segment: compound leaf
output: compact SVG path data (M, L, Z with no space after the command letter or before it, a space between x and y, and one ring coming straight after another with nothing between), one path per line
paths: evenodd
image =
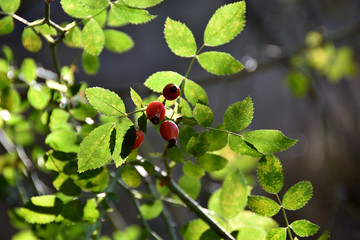
M169 18L167 18L165 24L164 32L166 41L169 47L173 53L179 56L184 57L192 57L196 54L197 48L196 44L195 39L190 29L184 24L178 21L175 21Z
M291 139L287 137L281 132L277 130L256 130L254 131L245 133L243 136L244 136L244 140L250 143L260 152L264 154L274 153L282 151L294 145L297 141L296 139Z
M86 96L90 104L98 111L106 115L110 116L119 117L124 115L126 111L125 106L121 98L115 93L109 90L97 87L92 87L94 88L88 88L85 90Z
M251 122L253 117L253 103L251 98L250 96L243 100L244 101L239 101L229 106L225 112L223 117L224 123L226 129L232 132L237 132L242 130L248 126Z
M217 75L225 75L234 74L241 71L244 67L239 61L233 58L230 54L222 52L210 51L208 52L204 52L197 56L199 63L204 69L210 73Z
M111 51L118 53L123 53L133 48L134 44L133 40L130 36L123 32L111 29L106 29L105 31L104 29L105 41L105 48Z
M280 208L279 204L278 204L273 200L269 198L262 196L248 196L248 204L249 208L253 210L256 213L263 216L271 217L275 215L279 212Z
M96 20L92 19L90 19L88 23L84 26L82 33L82 40L84 51L92 55L99 55L103 48L104 47L105 39L104 33L101 27Z
M240 1L234 3L225 5L219 8L214 14L209 21L206 27L204 34L204 41L205 45L210 46L218 46L226 43L230 41L235 37L242 31L245 24L245 1Z
M285 208L289 210L297 210L305 206L307 203L311 198L313 193L313 189L312 184L308 181L302 181L294 185L284 194L282 203L284 207Z
M318 231L319 227L319 226L310 222L306 220L299 220L292 222L290 225L291 228L295 233L296 234L301 237L306 237L310 236L314 234Z
M266 192L274 194L278 193L282 188L283 186L283 181L284 177L283 175L281 161L280 163L279 159L272 155L266 155L268 156L264 156L259 160L257 168L257 175L259 182L261 186Z

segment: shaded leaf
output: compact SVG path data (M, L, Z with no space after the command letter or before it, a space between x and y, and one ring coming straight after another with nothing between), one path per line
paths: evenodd
M318 232L319 226L312 223L306 220L297 220L290 224L290 227L295 233L296 234L301 237L307 237L313 235Z
M219 8L214 14L209 21L206 27L204 34L204 41L205 45L210 46L218 46L226 43L230 41L235 37L242 31L245 24L245 1L240 1L234 3L225 5Z
M283 175L281 161L280 163L279 159L272 155L268 155L261 158L258 163L257 170L257 175L259 182L261 186L266 192L274 194L278 193L282 188L283 187L283 183L284 177Z
M232 132L237 132L242 130L248 126L251 122L253 117L253 107L252 98L248 97L242 101L239 101L229 106L225 112L223 117L224 123L226 129Z
M196 134L190 138L188 142L186 147L186 151L191 154L196 156L200 156L206 153L210 144L210 138L209 133L210 132L206 131L204 132L203 132Z
M180 127L179 134L179 140L181 148L182 149L185 151L186 151L189 140L195 135L195 131L194 130L191 126L187 125L186 125L181 128Z
M256 213L263 216L271 217L275 215L279 212L280 208L279 204L278 204L273 200L269 198L262 196L248 196L248 204L249 208L253 210Z
M182 175L178 181L179 186L192 198L195 199L198 197L201 189L201 182L199 178L193 177L186 175Z
M109 90L97 87L93 87L95 88L88 88L85 90L86 96L90 104L98 111L106 115L111 116L119 117L124 115L126 111L125 106L123 102L119 96L115 93Z
M297 210L305 206L307 203L311 198L313 193L313 189L312 184L308 181L302 181L294 185L289 189L287 191L284 195L283 198L282 203L284 207L285 208L289 210Z
M248 132L244 133L244 140L250 143L260 152L266 154L279 152L285 150L290 147L294 145L297 141L296 139L291 139L287 137L281 132L277 130L254 130L256 131Z
M29 202L24 205L24 207L20 208L20 211L22 215L26 222L33 223L44 224L49 223L55 221L57 215L61 209L61 204L56 199L55 195L44 195L42 196L36 196L31 198Z
M197 161L202 168L207 171L217 171L222 169L226 166L228 162L227 159L221 156L209 153L205 153L204 155L198 157L197 160Z
M227 145L228 141L228 134L227 132L212 130L210 129L209 131L210 135L211 143L209 147L208 151L214 151L219 150L223 148ZM224 124L222 124L218 126L217 125L216 129L225 130Z
M218 75L225 75L234 74L242 70L245 67L239 61L233 58L230 54L222 52L208 51L210 52L204 52L197 56L200 65L207 71L213 74Z
M48 134L45 140L45 143L49 145L52 148L57 151L70 152L77 152L78 148L78 144L76 143L77 139L77 133L69 129L58 129Z
M130 36L123 32L111 29L106 29L105 31L104 29L105 43L105 48L111 51L118 53L123 53L133 48L134 44L133 40Z
M99 58L95 55L90 54L84 51L82 54L82 65L83 69L86 74L92 75L97 73L99 68Z
M233 218L246 207L247 201L248 188L245 180L243 174L238 170L236 170L231 173L225 177L224 181L221 188L220 199L220 203L222 210L223 216L227 218Z
M205 173L203 169L197 165L193 163L190 161L186 161L183 166L183 170L184 174L185 174L192 177L201 178Z
M195 39L190 29L184 24L178 21L173 20L168 17L165 22L164 34L165 36L166 41L171 51L175 54L182 57L192 57L196 54L197 48L196 44Z
M82 220L83 216L83 205L79 199L75 199L75 200L69 202L64 205L62 210L61 215L65 218L75 222L78 222Z
M116 125L115 127L116 135L115 147L113 153L112 152L112 157L117 167L121 165L125 162L126 158L131 152L134 145L134 143L136 139L136 131L134 127L134 125L130 119L126 118L122 118Z

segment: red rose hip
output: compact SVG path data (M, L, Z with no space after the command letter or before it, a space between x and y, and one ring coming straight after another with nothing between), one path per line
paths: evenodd
M144 138L144 135L141 131L137 130L136 131L136 138L133 148L133 150L138 148L142 143Z
M163 138L167 141L169 142L169 147L175 146L177 142L176 140L178 136L179 132L178 126L172 121L168 120L167 120L163 122L160 127L160 133Z
M146 109L146 115L149 120L154 124L158 124L163 118L164 120L166 110L165 109L164 105L160 102L158 101L154 101L149 104Z
M180 94L180 89L178 85L172 83L167 85L166 85L163 90L163 95L165 99L170 100L175 100Z

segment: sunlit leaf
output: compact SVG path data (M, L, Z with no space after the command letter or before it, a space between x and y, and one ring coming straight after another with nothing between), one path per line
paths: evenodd
M265 240L266 238L266 231L260 228L251 226L243 226L238 229L237 240L248 239Z
M83 220L88 221L94 223L95 223L98 218L100 214L98 209L97 208L98 205L95 199L93 198L87 200L83 209Z
M163 205L161 201L159 200L155 200L155 201L143 204L140 208L140 211L142 215L145 220L150 220L155 218L159 216L163 209Z
M40 50L42 46L42 42L40 37L30 28L25 28L22 34L21 40L23 45L28 51L32 52L36 52Z
M94 88L87 88L85 92L88 100L91 105L98 111L106 115L111 116L115 116L119 117L124 115L125 113L125 106L121 98L115 93L109 90L97 87L92 87Z
M187 79L185 85L184 93L187 100L193 105L194 105L197 103L201 103L207 105L208 103L208 98L206 93L204 89L198 84L193 81Z
M156 16L151 15L148 11L141 9L129 7L125 5L118 4L114 4L113 6L112 4L113 13L114 17L118 19L123 22L128 22L134 24L139 24L146 23L155 18Z
M152 7L156 5L157 5L163 1L164 0L124 0L124 3L126 3L126 5L138 8L147 8Z
M109 4L109 0L80 0L80 1L84 6L94 9L99 9L103 8Z
M138 93L132 88L130 86L130 92L131 98L136 107L140 108L144 107L144 105L142 101L142 99Z
M179 180L178 183L179 185L191 198L196 199L199 195L201 188L201 182L199 178L193 177L186 175L182 175Z
M35 61L31 58L28 58L24 59L21 65L21 73L22 73L24 78L27 83L29 83L37 78L36 65Z
M201 178L205 173L203 169L197 165L190 161L186 161L183 166L183 172L187 175L192 177Z
M197 103L194 108L193 111L193 115L195 119L200 126L207 127L211 127L212 123L213 123L214 117L212 110L206 105L201 104Z
M207 131L203 132L196 134L190 138L187 144L186 148L186 152L196 156L200 156L206 153L210 144L210 138L209 133L210 132Z
M224 124L226 129L232 132L237 132L242 130L248 126L251 122L253 117L253 111L254 113L252 99L248 97L242 101L239 101L229 106L225 112L224 115L223 120L224 118Z
M196 44L195 39L190 29L184 24L178 21L175 21L169 18L167 18L165 24L164 33L166 41L169 47L173 53L179 56L184 57L192 57L196 54L197 48Z
M77 18L85 18L93 15L97 13L98 13L99 10L93 9L86 7L84 7L81 1L82 0L61 0L61 5L63 9L66 13L72 17Z
M121 169L121 177L124 182L130 187L134 188L138 187L141 183L141 177L139 173L134 166L130 165L123 165Z
M241 136L233 134L229 134L228 138L229 144L229 148L230 146L231 150L240 155L246 155L251 156L255 158L258 158L263 156L264 155L260 153L243 140Z
M210 228L208 224L207 224L201 219L197 219L189 222L184 226L181 228L180 232L182 235L184 240L199 240L203 232Z
M0 7L4 12L9 13L13 13L17 11L20 5L21 1L22 0L0 0Z
M303 237L307 237L313 235L318 232L319 226L312 223L306 220L296 220L290 224L290 227L298 236Z
M257 176L260 184L262 188L266 191L270 193L276 194L277 193L282 189L283 185L284 175L283 177L282 167L281 163L279 159L272 155L268 155L261 158L258 163L257 170Z
M262 196L255 196L251 195L253 196L248 196L248 205L250 209L251 209L258 214L264 216L272 217L273 216L279 212L280 208L279 204L278 204L273 200L269 198Z
M51 98L51 90L47 87L42 85L36 84L32 86L31 86L28 91L27 96L30 103L34 108L41 110L45 108L48 104Z
M282 202L284 208L291 210L297 210L305 206L307 203L311 198L313 193L313 189L312 184L308 181L302 181L294 185L289 189L287 191L284 195Z
M36 196L31 198L31 200L23 207L19 209L21 209L21 213L25 220L26 221L30 223L34 223L43 224L49 223L55 221L56 217L56 216L59 212L60 208L59 207L56 203L56 199L55 195L44 195L42 196Z
M267 233L267 235L266 240L286 240L286 234L287 236L286 229L287 228L275 228L271 230Z
M234 3L225 5L219 8L214 14L209 21L206 27L204 34L204 43L209 46L218 46L226 43L230 41L235 37L242 31L245 24L245 1L240 1Z
M200 65L207 71L213 74L218 75L225 75L234 74L242 70L244 67L240 62L227 53L221 52L210 51L208 52L204 52L197 56Z
M13 31L14 27L14 22L12 17L10 16L6 16L0 19L0 35L4 35L9 34Z
M167 84L172 83L176 84L180 86L181 82L184 77L181 75L175 72L169 71L161 71L153 74L149 77L145 81L144 85L155 92L162 93L163 89Z
M104 46L105 42L105 38L104 33L100 25L94 19L90 19L88 23L84 26L82 33L82 41L84 49L87 53L94 55L99 55L102 50Z

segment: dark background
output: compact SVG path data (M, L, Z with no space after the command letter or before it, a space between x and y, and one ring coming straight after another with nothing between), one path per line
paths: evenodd
M360 179L358 172L360 157L360 110L360 74L350 80L343 80L336 84L329 83L323 76L315 75L316 88L313 93L301 99L294 98L285 83L284 78L289 70L289 57L296 51L304 47L304 40L307 33L312 30L319 30L338 47L347 45L353 48L355 59L359 64L360 58L360 0L316 0L252 0L247 2L246 25L243 32L227 45L213 49L228 52L245 65L250 58L257 64L255 71L245 71L233 76L219 77L211 75L205 71L196 63L190 73L189 78L198 82L205 88L209 97L209 104L215 114L215 125L221 123L223 114L227 106L250 95L254 102L255 114L250 129L278 129L291 138L296 138L300 141L292 148L278 155L283 164L286 189L301 180L310 180L314 187L314 196L305 208L289 214L290 219L308 219L331 232L332 239L360 239ZM184 0L179 1L167 0L148 11L159 17L144 25L130 25L119 28L131 36L136 44L133 50L120 55L104 50L100 56L101 65L98 74L91 76L84 74L79 63L79 69L76 75L76 81L86 81L91 86L100 86L118 92L130 109L129 86L133 87L141 96L146 97L150 92L142 85L146 78L157 71L170 70L184 75L191 60L175 56L168 48L163 36L163 26L167 16L185 23L194 33L198 46L202 44L203 32L208 21L217 8L232 1L204 0ZM8 44L14 51L14 58L18 65L27 57L32 57L45 68L55 71L50 50L44 41L42 51L32 54L21 47L20 38L24 25L16 22L14 34L0 37L0 44ZM25 0L17 14L30 21L43 17L44 13L44 3L40 0ZM6 214L6 204L0 203L0 239L8 239L15 231L9 224ZM61 44L58 49L60 64L69 66L78 52ZM51 3L51 19L58 23L72 20L63 13L58 0ZM144 149L161 150L162 145L151 139L146 139ZM265 195L256 185L253 192ZM206 200L201 200L201 205L206 205ZM136 216L124 216L130 219ZM279 223L284 225L280 217Z

